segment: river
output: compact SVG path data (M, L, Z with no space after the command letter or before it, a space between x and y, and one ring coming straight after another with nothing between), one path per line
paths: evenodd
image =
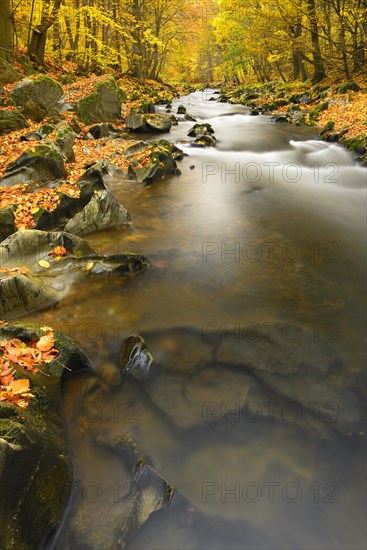
M90 391L92 378L84 373L65 383L65 411L75 475L75 492L52 549L113 550L121 527L116 491L126 490L120 457L105 445L117 435L130 430L153 465L176 489L170 508L154 513L128 544L130 550L216 549L297 550L363 549L365 542L365 471L363 445L363 389L365 382L365 333L366 172L343 147L319 141L318 129L272 122L268 116L249 116L247 108L213 101L215 90L196 92L173 102L173 113L181 103L192 116L213 126L218 146L204 149L192 147L187 133L194 123L185 120L162 137L174 142L187 154L179 164L182 175L147 187L113 176L108 185L133 218L130 227L90 235L88 241L101 253L141 252L151 260L149 271L123 284L117 280L79 284L55 309L31 315L32 321L52 325L76 338L87 353L97 373L105 380L96 394ZM142 334L159 367L143 392L126 380L120 387L115 358L123 338L135 334Z

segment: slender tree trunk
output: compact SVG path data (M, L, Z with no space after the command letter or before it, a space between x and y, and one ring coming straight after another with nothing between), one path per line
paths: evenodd
M0 58L10 62L13 60L13 21L11 5L10 0L0 0Z
M313 82L318 82L322 80L326 77L325 69L320 47L319 40L319 36L317 18L315 0L307 0L308 18L309 18L312 47L313 60L314 64L314 69Z

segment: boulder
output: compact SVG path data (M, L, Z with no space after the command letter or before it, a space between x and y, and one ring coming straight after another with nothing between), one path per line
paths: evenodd
M192 127L188 133L188 137L195 137L196 139L192 145L200 147L211 146L215 146L216 142L216 139L214 135L214 131L212 127L209 123L204 123L202 124L196 124Z
M82 211L78 212L66 225L64 229L68 232L77 235L84 235L96 231L113 227L124 225L129 223L130 219L128 212L115 198L109 190L102 190L100 191L95 191L91 199Z
M155 114L146 114L136 113L135 111L131 111L125 121L125 125L128 130L132 132L147 133L151 133L158 132L165 133L170 131L172 125L172 121L170 117L165 115Z
M186 107L184 105L180 105L177 110L177 114L186 114Z
M352 81L349 81L344 83L339 87L338 92L338 93L343 94L347 93L348 91L352 91L356 92L360 91L360 87L357 83Z
M23 115L28 118L37 122L48 116L59 114L63 109L61 99L64 94L63 90L59 83L48 76L43 75L29 77L19 82L8 95L20 109Z
M187 135L190 137L200 137L207 134L214 134L214 131L212 126L208 123L204 123L202 124L195 124L189 131Z
M174 175L180 175L180 171L177 167L176 160L181 160L183 157L183 152L166 140L161 140L149 144L145 142L141 142L136 144L127 150L125 154L129 161L129 165L128 174L134 177L139 183L150 184L167 178ZM145 152L144 165L141 161L141 152Z
M10 133L28 127L27 121L21 113L17 110L9 111L4 109L0 109L0 136L2 136Z
M121 117L121 107L125 97L122 91L118 86L115 80L112 76L108 76L106 79L96 84L94 92L81 98L76 104L74 108L77 115L85 124L104 122L112 122Z
M11 64L4 60L0 58L0 83L4 84L17 82L23 78L22 74L14 68Z

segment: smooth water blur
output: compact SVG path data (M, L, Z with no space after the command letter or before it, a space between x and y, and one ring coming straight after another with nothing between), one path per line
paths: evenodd
M363 454L359 440L316 418L314 412L304 412L300 421L278 414L276 420L262 410L262 421L239 420L204 423L202 413L209 402L215 414L251 397L258 403L278 402L292 403L292 393L283 395L277 384L277 365L265 385L239 367L249 348L256 363L265 362L261 347L254 347L248 333L254 331L276 343L281 358L291 363L294 337L307 338L302 362L311 357L321 364L329 354L336 358L338 388L354 380L363 387L365 360L365 328L366 170L357 165L346 149L319 141L316 129L275 124L266 117L249 117L245 107L212 102L213 91L197 92L173 102L173 112L182 103L191 115L212 125L218 141L216 148L194 148L186 134L194 123L183 121L164 137L178 144L187 155L179 166L183 175L146 187L112 176L109 186L129 212L133 223L126 229L108 230L88 238L98 251L110 254L131 251L144 253L152 263L147 273L126 282L115 280L80 284L56 309L32 315L32 320L51 324L75 337L87 352L96 371L108 381L116 380L116 352L122 339L132 334L142 334L155 358L164 365L144 394L135 396L138 409L138 425L131 428L156 469L178 489L171 508L154 514L128 546L135 549L212 548L293 549L362 548L365 540L364 475ZM128 428L113 418L114 403L128 408L130 387L127 381L120 387L104 386L97 394L89 392L86 378L71 380L66 387L66 401L95 406L96 398L103 415L92 422L83 413L68 421L76 478L81 484L93 482L104 488L99 501L72 503L56 547L113 549L120 514L107 488L119 483L122 468L118 457L97 442ZM323 406L330 401L330 380L312 391L312 376L306 373L305 391ZM209 334L215 334L226 347L225 354L215 359L203 346ZM90 533L94 530L101 535L88 543L69 533ZM212 364L213 369L202 373L201 367ZM85 526L77 529L75 517ZM290 326L288 333L279 327Z

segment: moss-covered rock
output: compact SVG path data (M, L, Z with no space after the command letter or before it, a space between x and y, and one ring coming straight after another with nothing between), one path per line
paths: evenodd
M8 95L19 107L22 113L25 117L38 122L47 116L58 114L62 109L62 105L61 100L64 94L63 90L59 83L46 75L39 75L35 76L31 76L19 82Z
M0 136L2 136L21 129L28 127L27 121L24 117L20 112L16 110L10 111L4 109L0 109Z
M7 83L13 83L18 81L22 79L23 75L12 66L11 64L4 60L0 58L0 83L6 84Z
M91 368L87 359L73 339L56 333L55 347L60 351L59 359L40 366L40 372L26 371L14 363L17 378L29 378L33 395L26 410L6 402L0 402L0 485L1 489L0 508L0 547L6 549L31 550L42 547L45 541L59 525L71 492L72 476L71 462L68 453L64 431L61 397L61 380L65 372ZM32 325L14 325L0 328L0 340L20 339L27 344L34 338L38 339L44 334L40 328Z
M112 76L108 76L106 79L96 84L94 92L80 99L75 106L75 111L78 117L86 124L102 122L113 122L121 116L121 109L122 103L125 99L125 95L118 86L115 80Z
M352 91L356 92L360 91L360 87L357 83L352 81L350 81L343 83L338 89L338 93L343 94L347 93L348 91Z

